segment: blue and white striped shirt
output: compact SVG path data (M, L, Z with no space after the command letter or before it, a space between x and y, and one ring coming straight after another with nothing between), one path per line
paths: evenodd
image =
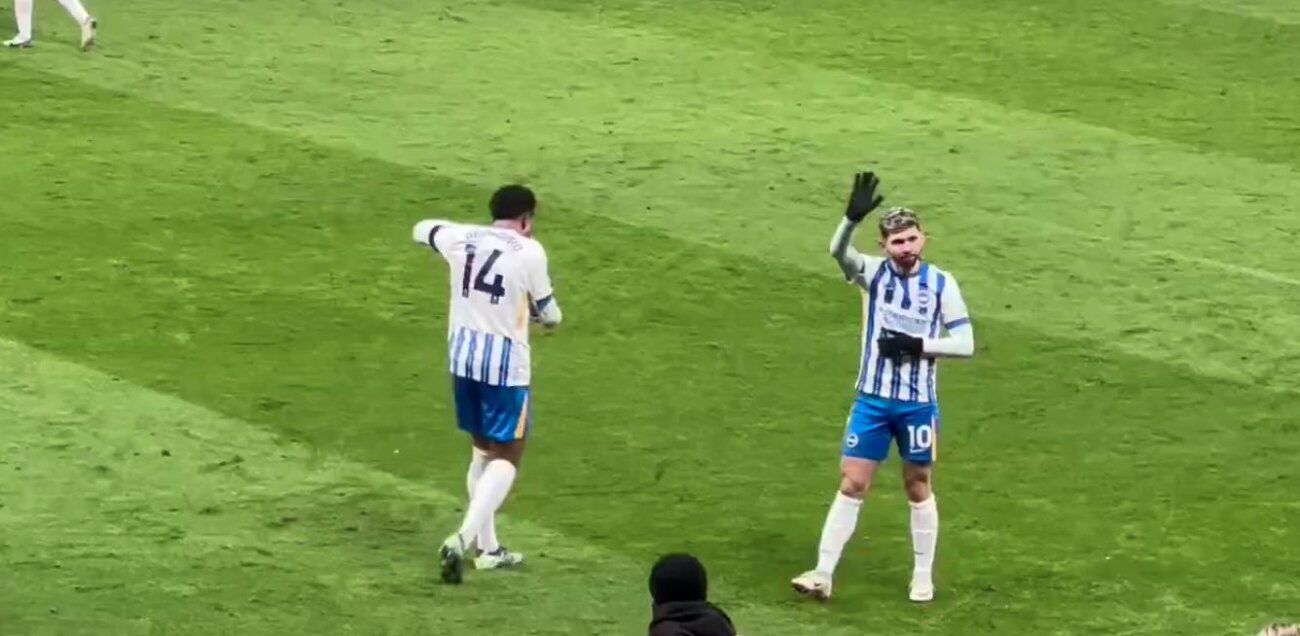
M860 367L856 385L858 391L880 397L918 402L935 402L937 398L937 359L932 356L923 356L917 359L904 357L897 362L880 356L876 343L884 329L930 339L939 338L942 329L951 330L970 323L967 307L954 277L941 269L922 261L919 270L909 276L900 275L885 258L862 256L862 268L852 281L862 288L863 324Z
M528 386L531 380L530 314L541 310L543 318L552 313L558 322L558 305L554 305L554 292L549 274L546 252L536 240L509 229L428 220L418 223L413 232L414 240L432 246L449 264L450 301L447 342L450 373L455 376L497 386Z

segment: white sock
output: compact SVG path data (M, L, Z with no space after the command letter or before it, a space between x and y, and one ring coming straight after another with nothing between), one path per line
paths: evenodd
M818 564L815 570L828 574L833 574L846 544L855 530L862 503L862 501L838 492L827 516L820 542Z
M496 532L495 519L495 511L488 518L479 532L478 537L478 547L485 553L491 553L497 551L500 547Z
M480 534L487 523L506 499L516 475L516 468L508 461L497 459L487 464L471 498L467 512L459 532L462 539L467 542Z
M471 500L488 461L486 452L475 447L467 475L467 490ZM477 538L479 549L485 552L494 552L500 547L496 536L495 519L495 514L493 514L480 532Z
M939 521L936 499L932 496L925 501L918 503L910 503L911 510L910 522L914 551L914 579L930 580L936 550Z
M27 40L32 38L33 0L15 0L14 4L15 8L15 16L18 32L16 37L20 40Z
M472 453L471 461L469 465L466 482L468 495L472 498L475 490L480 479L488 462L486 451L474 447Z
M79 24L83 24L88 21L90 17L80 0L59 0L60 3L77 22Z

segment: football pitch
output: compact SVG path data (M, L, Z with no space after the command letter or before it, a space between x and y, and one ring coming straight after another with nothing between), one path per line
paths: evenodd
M37 2L37 46L0 57L0 635L131 634L644 634L648 564L664 551L691 550L709 566L716 598L747 636L882 634L1250 634L1266 621L1300 616L1300 78L1300 11L1292 0L872 0L479 0L88 1L102 24L99 49L77 52L75 27L53 2ZM895 456L869 497L827 605L794 599L787 581L813 564L859 358L860 300L825 252L855 170L879 171L889 204L916 207L931 235L928 257L960 279L979 342L975 359L940 365L943 431L936 483L942 518L935 603L908 603L911 542ZM530 558L521 571L472 573L460 588L437 582L435 549L461 517L468 446L454 427L445 367L446 266L409 239L418 218L484 219L489 192L523 178L543 199L537 236L546 246L567 323L534 343L536 423L517 486L500 522L502 541Z

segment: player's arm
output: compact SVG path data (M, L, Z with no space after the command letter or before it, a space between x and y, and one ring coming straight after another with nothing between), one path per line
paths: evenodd
M940 300L940 319L947 334L934 338L925 338L890 330L884 330L877 342L877 348L883 357L894 358L905 355L917 358L923 357L938 358L942 357L957 358L967 358L973 356L975 349L974 336L967 309L955 279L949 277Z
M863 273L865 266L865 257L852 246L852 236L858 224L844 218L840 223L831 239L830 248L830 255L835 259L847 281L852 281Z
M440 253L449 242L452 232L448 231L454 228L455 224L449 221L440 219L426 219L416 223L413 229L413 240L417 243L430 247Z
M550 328L554 328L560 324L563 316L559 306L555 299L554 295L530 302L530 319L534 322Z
M561 323L563 315L556 297L549 273L548 260L545 252L538 243L536 253L529 269L528 291L530 298L530 316L533 321L553 329Z
M830 253L840 267L846 279L852 281L863 273L866 259L852 245L852 236L855 229L865 218L868 214L882 203L884 197L876 194L879 182L874 173L866 172L856 174L843 220L832 237L830 245Z
M925 355L936 357L949 357L962 358L973 357L975 350L975 339L967 307L955 278L949 277L940 300L941 314L944 330L948 333L937 338L924 338L922 344L922 350Z

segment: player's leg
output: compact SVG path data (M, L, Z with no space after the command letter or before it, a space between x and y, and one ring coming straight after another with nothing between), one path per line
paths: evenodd
M467 542L475 537L479 537L486 525L504 502L512 486L518 471L517 462L511 460L522 454L524 439L508 443L494 443L488 454L487 462L471 497L469 506L459 531L460 537Z
M14 7L17 32L15 37L4 42L5 47L18 48L30 46L32 41L33 0L14 0Z
M471 459L467 471L466 482L467 496L471 499L488 461L488 453L492 442L481 435L472 435L472 450ZM476 546L481 547L483 541L478 537L467 540L467 549L474 550Z
M504 486L499 501L479 532L479 545L481 552L475 559L475 568L481 570L489 570L513 567L522 564L524 557L521 553L511 551L499 542L496 533L496 515L508 497L513 478ZM489 462L502 461L513 467L514 475L517 476L526 443L523 439L504 443L493 443L488 456ZM489 494L490 497L496 498L496 494Z
M939 528L939 515L936 501L931 489L932 466L904 462L904 478L910 509L910 525L913 543L914 567L912 578L909 588L909 596L913 601L924 602L932 600L934 595L933 566L937 548L937 540Z
M490 444L485 435L485 415L483 409L482 384L465 378L452 377L452 392L458 428L471 436L474 441L475 450L467 478L471 506L474 492L487 464L486 449ZM440 565L440 574L443 581L450 583L460 583L463 579L465 555L469 542L475 539L475 534L464 538L457 534L447 539L439 549ZM480 467L476 465L480 460L477 449L481 444L485 450Z
M515 467L516 473L521 465L528 431L532 422L530 391L526 388L502 388L497 390L505 396L493 402L498 406L493 418L495 425L489 453L490 459L501 459L509 462ZM521 553L511 551L499 542L496 532L496 513L494 512L480 533L480 547L482 552L475 561L476 568L482 570L506 568L522 564L524 558Z
M903 480L910 510L910 525L913 544L914 568L908 594L912 601L925 602L932 600L934 595L933 570L939 527L939 515L932 485L933 463L936 457L938 426L937 413L932 405L926 405L908 414L899 433L899 450L903 460Z
M818 550L817 568L791 580L795 592L825 600L831 596L833 576L845 546L855 531L862 504L869 490L878 466L887 457L891 437L879 399L859 394L847 423L842 448L840 484L824 523Z
M458 533L448 540L449 546L458 543L462 545L477 536L482 544L485 530L509 494L521 462L530 421L529 392L528 387L502 387L479 385L484 416L482 434L490 443L487 453L487 461L471 496L470 503ZM486 569L515 565L522 561L522 556L505 550L498 545L492 551L481 545L485 553L476 560L476 566Z
M57 0L78 24L81 28L81 45L83 50L88 49L93 45L96 36L97 26L97 21L89 14L80 0Z

